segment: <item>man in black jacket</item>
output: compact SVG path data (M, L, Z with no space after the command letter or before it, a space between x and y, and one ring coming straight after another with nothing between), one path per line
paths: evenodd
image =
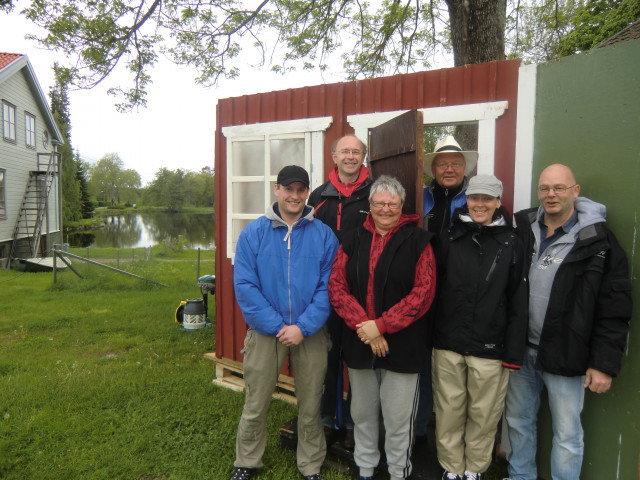
M517 231L531 257L530 275L528 346L522 370L510 374L505 413L512 452L509 456L509 472L511 480L533 480L537 479L536 455L537 435L536 424L542 386L546 387L552 418L554 437L551 455L551 475L556 480L574 480L580 477L584 446L580 416L583 406L586 387L596 393L603 393L610 389L612 378L618 374L626 342L631 311L631 288L626 255L611 232L605 226L605 206L579 196L580 189L571 170L562 164L548 166L541 174L538 187L539 208L526 210L516 214Z
M366 155L366 145L354 135L347 135L338 139L331 147L333 161L336 165L329 176L329 181L314 190L309 198L308 205L315 207L315 216L331 228L341 243L345 232L358 227L363 223L369 211L369 194L372 181L369 177L369 169L362 164ZM350 413L350 401L342 402L343 391L341 343L342 319L332 310L327 323L333 346L328 357L328 364L323 393L321 411L326 440L328 445L332 442L336 427L344 427L343 446L348 449L354 449L353 424Z

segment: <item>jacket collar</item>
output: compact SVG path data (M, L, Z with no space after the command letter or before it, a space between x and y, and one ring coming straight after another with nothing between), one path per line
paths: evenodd
M336 190L338 194L348 198L367 181L369 176L369 169L363 165L360 167L358 179L354 182L348 183L341 182L339 176L338 168L334 167L329 176L330 183Z
M398 222L390 231L385 234L385 236L391 236L396 233L399 229L406 225L417 224L419 217L418 215L410 214L406 215L402 214ZM372 217L370 212L369 212L364 222L363 227L368 231L374 235L382 236L375 228L375 224Z

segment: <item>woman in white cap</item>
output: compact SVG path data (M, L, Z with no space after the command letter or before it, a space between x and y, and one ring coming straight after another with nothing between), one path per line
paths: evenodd
M436 252L438 275L438 294L435 318L432 374L436 417L436 443L439 462L445 471L442 479L461 480L480 480L491 462L496 426L502 414L509 372L521 368L526 341L527 290L526 286L524 249L512 229L507 211L501 206L502 182L492 175L478 175L470 179L466 192L467 205L455 211L453 225L438 238Z

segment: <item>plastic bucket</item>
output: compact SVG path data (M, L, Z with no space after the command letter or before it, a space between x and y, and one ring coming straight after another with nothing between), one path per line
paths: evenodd
M185 329L192 330L203 328L206 326L206 317L203 299L192 299L194 300L187 299L183 312L183 320L182 324Z

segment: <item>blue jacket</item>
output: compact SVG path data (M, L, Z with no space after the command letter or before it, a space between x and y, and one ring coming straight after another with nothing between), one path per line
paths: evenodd
M329 315L330 309L327 287L334 257L338 248L338 241L331 229L320 221L314 219L312 207L306 206L302 217L290 228L275 212L272 205L265 215L252 222L241 232L236 248L234 267L234 284L236 298L248 326L263 335L275 336L283 326L293 324L298 326L305 337L313 335L324 325Z
M435 183L435 179L428 187L423 187L423 229L428 230L428 223L429 219L428 214L434 206L433 186ZM457 195L452 198L450 210L449 226L453 225L453 215L456 209L463 207L466 203L466 191L468 184L468 179L465 175L463 182L463 188Z

